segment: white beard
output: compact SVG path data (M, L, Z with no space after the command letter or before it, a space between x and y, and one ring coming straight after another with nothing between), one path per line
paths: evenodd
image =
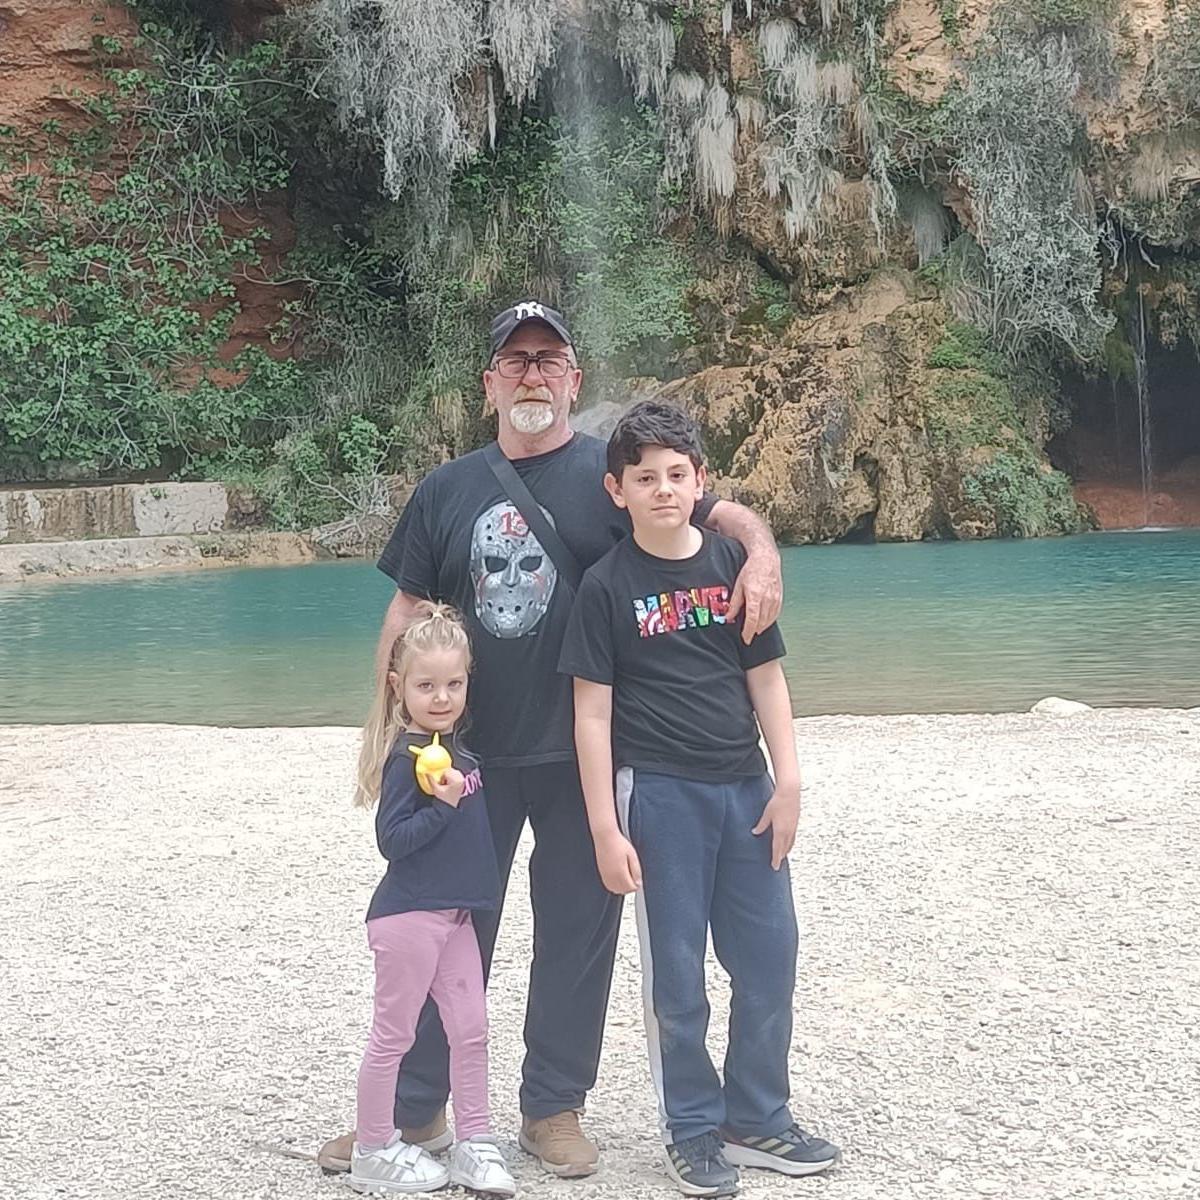
M524 401L514 404L508 415L509 423L516 432L528 436L535 436L544 432L553 425L555 418L552 405L541 401Z

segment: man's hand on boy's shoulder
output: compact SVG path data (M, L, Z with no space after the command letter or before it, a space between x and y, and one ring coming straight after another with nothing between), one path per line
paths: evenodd
M595 843L597 864L601 878L607 890L619 895L629 894L640 889L642 881L640 862L636 851L631 842L617 829L598 838Z
M742 639L748 645L755 636L763 632L776 622L782 609L783 594L780 556L774 547L764 548L748 556L736 579L730 601L729 618L735 618L744 608Z
M730 620L742 615L742 639L747 645L776 621L782 609L783 597L781 558L773 535L767 524L750 510L736 503L718 500L712 507L704 522L706 527L738 542L746 554L746 560L735 581L728 614Z
M800 783L777 784L758 822L751 831L758 837L770 830L771 836L771 864L773 870L778 870L794 845L800 812Z

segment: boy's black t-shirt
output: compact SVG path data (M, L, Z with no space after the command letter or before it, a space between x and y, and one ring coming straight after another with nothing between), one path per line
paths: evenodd
M469 695L470 741L488 767L527 766L574 759L571 681L556 670L573 598L570 588L497 481L480 450L440 465L417 486L377 564L406 594L448 602L464 613L475 662ZM630 531L628 513L615 507L604 488L606 445L596 438L576 433L568 444L545 454L513 461L514 466L583 570L593 565ZM710 511L716 497L706 495L693 519L698 522Z
M563 674L613 686L615 764L719 783L759 775L766 769L745 677L746 670L783 656L786 651L777 625L772 625L746 646L741 639L741 622L724 618L736 578L746 557L739 543L703 529L702 547L688 559L670 560L649 555L629 536L586 572L568 625L559 666Z

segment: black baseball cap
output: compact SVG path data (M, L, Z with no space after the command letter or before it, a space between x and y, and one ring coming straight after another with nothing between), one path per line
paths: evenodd
M507 308L493 319L490 329L491 343L490 356L494 357L522 324L531 320L538 320L546 324L569 346L574 347L573 339L568 330L562 314L550 307L537 301L524 301Z

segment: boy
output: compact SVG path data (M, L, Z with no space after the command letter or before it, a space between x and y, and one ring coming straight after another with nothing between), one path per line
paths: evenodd
M576 742L588 815L603 883L616 894L636 891L647 1038L667 1152L667 1171L686 1195L727 1196L737 1191L739 1166L765 1167L791 1175L813 1175L838 1161L838 1148L799 1129L788 1110L788 1066L797 937L786 858L798 823L800 786L780 632L773 625L746 646L725 611L744 553L736 543L689 523L706 480L697 428L683 412L662 403L643 402L619 421L608 444L606 487L616 505L629 511L634 531L584 575L567 631L558 669L574 677ZM709 1009L705 993L704 957L710 925L716 954L733 981L729 1039L722 1086L705 1048ZM773 783L759 747L756 713L777 775Z

